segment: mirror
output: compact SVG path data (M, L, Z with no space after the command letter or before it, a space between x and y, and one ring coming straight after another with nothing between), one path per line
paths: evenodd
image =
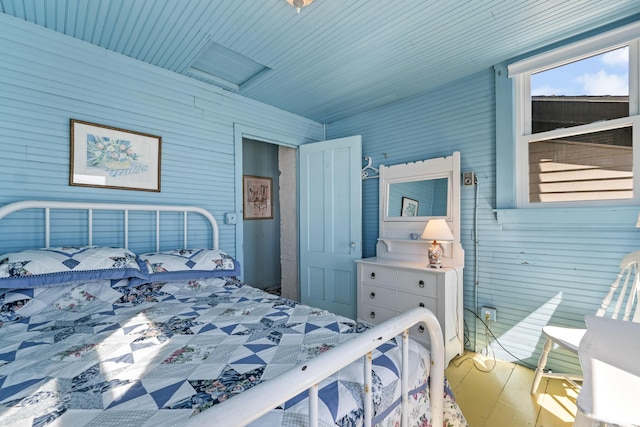
M390 182L388 185L387 217L446 217L448 204L448 177L429 179L401 182Z
M461 184L460 163L460 152L455 152L449 156L387 166L380 164L379 169L379 232L376 250L377 256L404 259L424 260L430 242L418 238L430 218L441 218L445 220L454 236L455 240L446 246L447 257L451 257L455 265L464 265L464 252L460 243L460 188Z

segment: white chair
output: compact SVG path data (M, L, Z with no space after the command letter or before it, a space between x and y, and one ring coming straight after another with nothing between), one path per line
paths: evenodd
M624 427L640 426L640 365L637 360L640 353L640 323L629 322L587 315L585 319L587 326L586 332L580 344L578 353L583 372L583 383L577 399L578 413L573 427L591 427L595 423L599 425L603 423Z
M625 321L640 322L640 310L638 302L640 291L638 274L640 261L640 251L635 251L624 257L620 264L620 271L615 279L596 314L599 317L608 317ZM578 387L575 381L581 381L583 377L579 375L544 372L550 350L554 344L564 348L577 354L579 344L585 333L586 329L581 329L552 326L546 326L541 330L547 338L535 372L531 390L531 394L535 394L542 377L566 379Z

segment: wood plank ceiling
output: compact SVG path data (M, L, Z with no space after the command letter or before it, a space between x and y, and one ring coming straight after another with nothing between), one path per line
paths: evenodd
M317 0L298 14L285 0L0 0L1 12L177 73L201 80L322 123L330 123L431 89L471 74L489 69L497 63L571 37L590 29L625 20L640 18L640 2L636 0L432 0Z

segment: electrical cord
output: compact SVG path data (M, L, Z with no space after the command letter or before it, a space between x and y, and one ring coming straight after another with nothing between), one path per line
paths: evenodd
M493 339L500 347L517 361L526 366L532 369L536 369L536 367L524 361L512 353L503 346L498 339L493 333L483 319L476 313L470 309L465 307L464 309L468 311L474 315L485 327L485 334L487 338L488 347L490 347L490 343L488 341L488 335L490 335Z
M464 347L466 348L470 348L471 346L471 342L469 336L469 331L467 323L466 323L463 318L463 333Z
M496 367L497 363L495 358L495 354L492 347L488 346L492 353L493 365L489 369L485 369L479 365L473 356L462 358L466 355L469 354L465 349L462 355L455 359L450 362L452 364L456 367L461 366L465 361L470 360L472 361L475 368L480 371L486 373L491 372ZM470 347L469 331L467 323L463 319L464 331L464 338L465 348ZM485 335L487 334L485 331ZM488 341L488 337L486 340ZM477 337L477 330L476 335ZM488 328L485 329L488 330Z
M474 366L478 371L486 373L490 372L497 366L497 361L493 357L493 364L490 369L485 369L478 365L477 361L475 360L473 356L468 356L470 357L462 358L470 353L465 350L462 355L455 359L450 362L453 366L458 367L462 365L465 361L470 360L472 361Z

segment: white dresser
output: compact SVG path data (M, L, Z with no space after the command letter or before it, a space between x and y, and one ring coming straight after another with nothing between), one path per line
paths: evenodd
M404 261L380 257L374 257L356 261L358 265L358 319L373 324L378 324L414 307L426 307L435 314L442 328L445 346L445 363L448 364L451 359L463 352L462 268L444 267L440 269L428 268L424 262ZM421 325L410 329L410 336L429 348L429 335Z
M446 364L464 351L463 322L463 283L464 251L460 243L460 152L455 152L450 156L389 166L379 165L379 234L376 249L376 257L357 260L357 320L374 324L378 324L412 308L423 306L435 313L443 332ZM453 236L453 241L447 240L441 243L443 251L442 268L430 268L427 254L431 242L419 237L430 219L444 219ZM429 333L420 324L410 330L410 336L429 348ZM415 206L415 210L405 211L405 203L408 199Z

